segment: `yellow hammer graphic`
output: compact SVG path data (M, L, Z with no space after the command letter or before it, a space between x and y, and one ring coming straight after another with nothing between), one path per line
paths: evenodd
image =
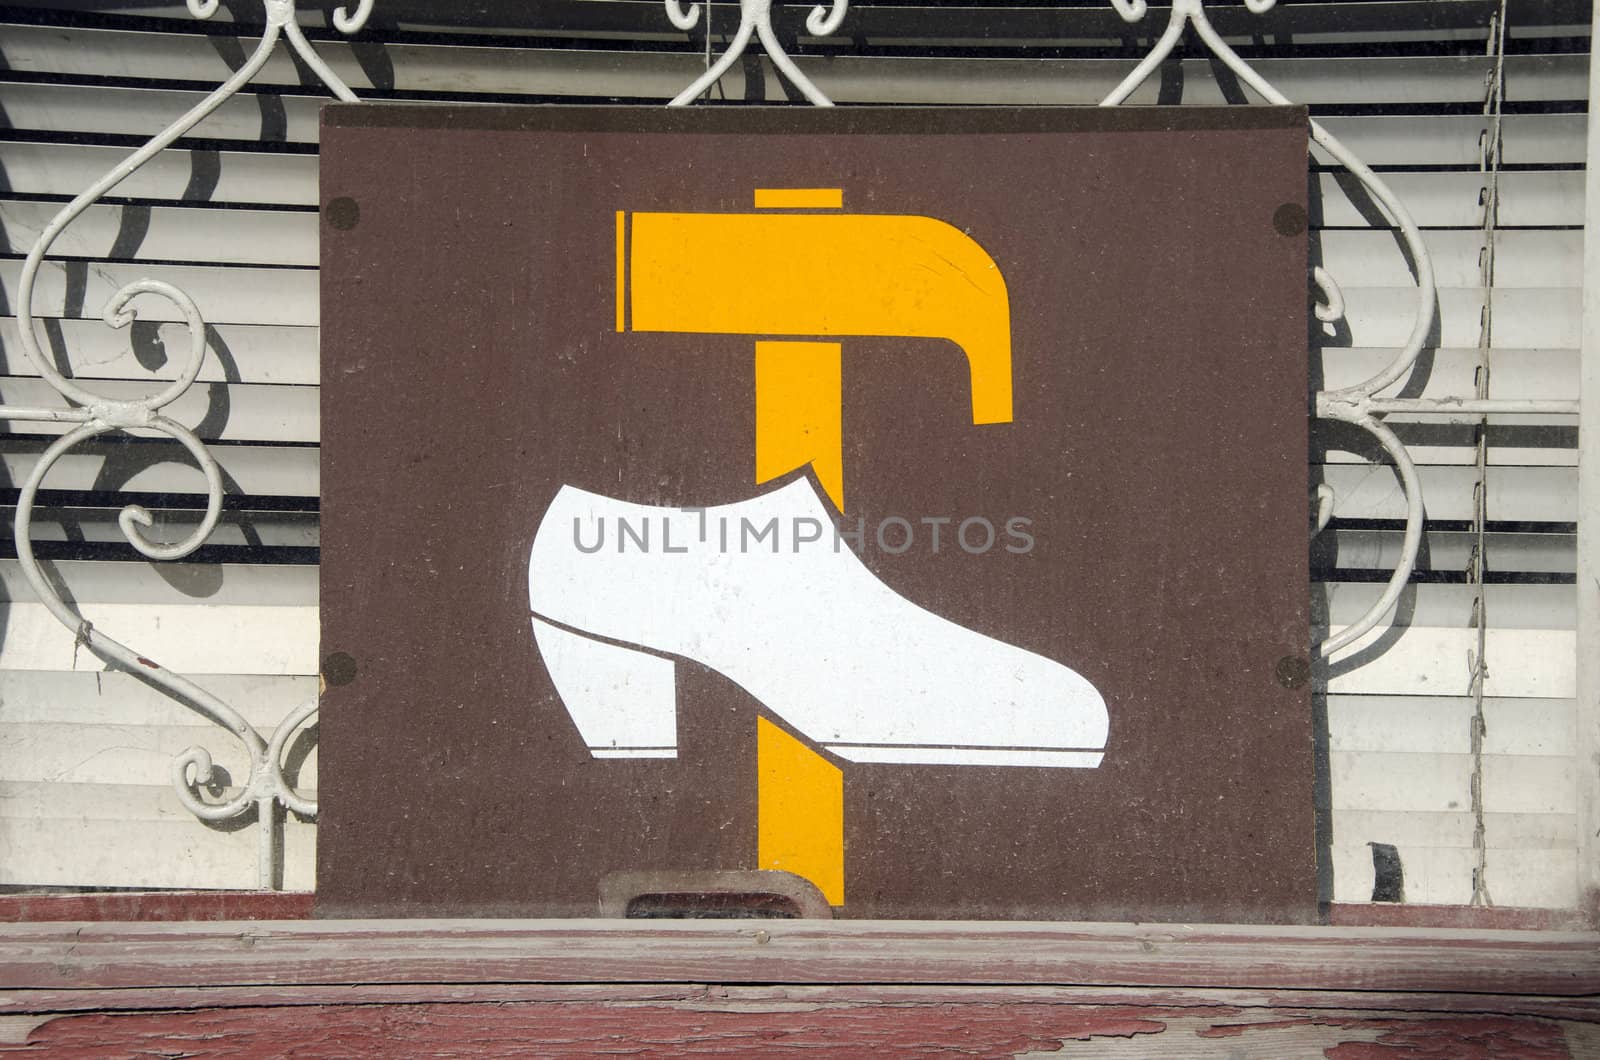
M755 344L755 480L759 485L810 464L818 482L841 514L846 508L842 450L842 345L829 337L874 336L941 338L954 343L968 359L973 424L1011 422L1013 407L1009 301L1004 278L988 252L964 233L943 221L921 215L843 214L840 188L756 189L755 210L808 212L697 213L616 213L616 326L618 331L760 335ZM813 881L834 906L844 902L843 779L839 769L767 719L758 719L758 867L792 872Z

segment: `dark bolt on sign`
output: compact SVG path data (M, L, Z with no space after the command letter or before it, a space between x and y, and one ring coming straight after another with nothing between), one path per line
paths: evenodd
M323 915L538 915L771 912L863 917L1304 921L1316 911L1312 719L1308 684L1306 115L1297 108L1165 109L496 108L329 106L322 135L323 699L318 908Z

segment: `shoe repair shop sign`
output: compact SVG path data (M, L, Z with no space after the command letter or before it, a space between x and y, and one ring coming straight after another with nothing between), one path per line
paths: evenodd
M1296 108L1128 109L476 108L350 105L325 109L322 148L322 776L317 899L324 915L623 915L735 911L868 917L1297 921L1316 910L1312 722L1308 682L1306 115Z

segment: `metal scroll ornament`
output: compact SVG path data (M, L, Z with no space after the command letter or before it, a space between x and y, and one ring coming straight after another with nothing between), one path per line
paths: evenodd
M720 79L744 53L753 37L759 40L772 62L812 105L830 107L834 104L798 67L776 39L771 20L772 0L740 0L740 21L734 37L720 57L708 66L705 72L668 104L674 107L686 106L696 100ZM848 0L832 0L831 7L818 5L808 15L806 25L810 33L818 37L832 35L842 24L848 11ZM702 4L693 2L685 11L678 0L664 0L667 16L677 29L688 31L700 20ZM711 34L710 15L707 11L705 28L708 40Z
M1414 322L1408 339L1385 368L1359 384L1316 393L1314 411L1318 417L1350 423L1372 434L1393 462L1407 500L1407 516L1400 560L1383 593L1360 619L1323 640L1319 649L1324 658L1351 644L1378 625L1395 605L1414 569L1422 537L1424 518L1423 492L1417 469L1405 445L1381 419L1388 413L1439 414L1578 414L1578 402L1565 400L1499 400L1484 398L1385 398L1377 395L1407 375L1425 346L1437 312L1438 301L1434 266L1417 224L1387 184L1324 127L1312 119L1309 136L1360 181L1399 230L1414 265L1417 293ZM1203 0L1173 0L1168 24L1145 59L1101 102L1105 107L1120 104L1162 63L1190 26L1205 46L1225 65L1267 102L1282 105L1290 102L1234 52L1208 20ZM1314 310L1319 321L1335 322L1344 316L1344 298L1332 276L1318 266L1312 277L1323 299ZM1146 0L1111 0L1124 21L1137 22L1147 13ZM1332 516L1334 500L1331 489L1323 485L1318 494L1317 531L1324 529ZM1244 0L1252 13L1265 14L1277 0Z
M145 279L124 286L107 301L102 317L114 329L131 324L139 297L162 297L178 309L188 332L188 354L179 376L158 392L136 400L117 400L97 394L65 376L43 352L34 330L33 295L39 268L59 234L88 208L249 83L283 39L338 99L353 103L357 97L314 51L297 24L295 0L264 0L265 32L247 61L211 94L69 203L44 230L26 257L18 289L21 346L40 374L68 403L63 407L0 407L0 418L72 425L41 456L20 491L14 529L19 564L38 597L79 643L109 664L138 675L236 735L251 758L250 774L236 795L223 802L209 802L200 790L214 779L212 755L195 746L176 757L172 778L182 805L208 822L232 819L255 807L260 825L259 878L262 888L275 887L280 805L304 817L316 815L316 804L296 794L284 778L282 756L289 739L317 712L315 700L293 711L266 740L233 708L196 684L102 633L63 600L42 574L29 537L37 491L54 464L75 446L104 434L141 430L173 438L193 456L207 482L205 515L181 542L163 543L146 536L154 518L143 506L129 505L119 514L119 525L133 547L154 560L187 557L207 539L218 521L223 491L220 468L195 434L163 411L194 384L206 353L205 325L198 307L186 293L171 284ZM1361 619L1322 641L1324 656L1347 646L1381 623L1411 577L1421 540L1424 514L1421 481L1406 447L1383 421L1385 414L1577 414L1577 401L1379 397L1379 393L1406 376L1424 347L1438 308L1433 265L1416 223L1385 183L1319 123L1310 122L1310 137L1363 183L1401 233L1415 266L1417 301L1411 335L1386 368L1359 384L1316 394L1315 415L1356 425L1373 436L1392 460L1407 497L1407 519L1401 558L1382 596ZM1281 105L1289 102L1232 50L1209 22L1203 0L1173 0L1167 25L1146 57L1102 102L1105 107L1121 104L1171 54L1187 28L1264 100ZM811 104L833 105L783 50L772 28L772 0L740 0L740 26L724 52L670 104L687 106L713 85L757 38L773 62ZM1332 277L1319 267L1312 276L1321 296L1315 315L1324 322L1338 321L1344 314L1343 296ZM816 37L836 33L847 15L848 0L833 0L810 11L806 28ZM353 11L342 6L333 13L333 25L346 35L361 30L371 12L372 0L359 0ZM664 0L667 16L675 27L689 31L704 16L703 5ZM1141 21L1147 13L1146 0L1112 0L1113 8L1128 22ZM1331 518L1334 498L1325 486L1319 493L1318 530ZM191 15L209 19L220 0L186 0ZM1270 11L1276 0L1243 0L1256 15Z
M211 822L233 819L255 808L259 821L258 878L261 889L277 887L279 805L309 818L318 812L315 802L299 796L284 778L282 755L290 739L317 711L315 699L285 717L269 739L263 739L238 711L195 683L101 632L61 598L41 571L31 543L31 523L38 490L54 464L77 445L105 434L138 430L160 434L179 442L193 457L206 479L207 501L203 518L182 541L164 544L145 535L154 520L141 505L129 505L120 512L118 523L133 548L153 560L175 560L191 554L211 535L221 510L223 483L218 464L195 434L163 411L195 383L206 353L205 324L192 297L171 284L144 278L115 291L104 307L103 319L112 328L125 328L136 318L135 301L143 296L164 298L179 310L188 331L188 352L179 376L160 391L135 400L117 400L95 393L63 375L39 345L32 305L39 268L59 234L89 207L209 115L256 76L282 38L339 100L356 101L356 96L313 50L297 24L295 0L265 0L266 30L249 59L216 90L65 206L44 230L25 259L19 286L19 336L23 349L41 376L70 404L60 408L2 407L0 418L74 425L44 450L20 491L14 527L19 562L28 582L53 616L75 634L76 642L115 667L137 675L236 735L250 758L249 774L233 797L221 802L208 801L201 789L214 780L213 758L204 747L191 747L175 758L171 776L179 799L194 815ZM359 31L370 13L373 0L361 0L353 14L344 6L334 11L334 25L345 34ZM187 0L190 13L199 18L211 17L219 0Z
M1414 320L1408 339L1384 369L1356 385L1316 393L1314 411L1318 417L1350 423L1371 434L1392 460L1407 499L1407 515L1400 561L1380 597L1359 620L1324 639L1318 648L1324 657L1348 646L1377 626L1394 606L1413 572L1422 538L1424 506L1420 476L1405 445L1381 418L1387 414L1577 414L1576 400L1497 400L1484 397L1423 399L1377 396L1408 374L1426 344L1436 315L1438 302L1434 266L1417 224L1384 181L1315 119L1309 127L1310 140L1330 154L1365 186L1399 231L1414 265L1417 293ZM1103 107L1121 105L1169 57L1189 27L1229 70L1269 103L1283 105L1291 102L1255 71L1224 41L1207 17L1204 0L1173 0L1166 26L1140 64L1100 102ZM702 94L742 54L754 30L775 63L815 105L832 105L798 70L772 37L769 0L741 0L741 26L723 56L671 103L684 106ZM1344 296L1333 277L1319 265L1311 276L1320 296L1314 312L1322 323L1338 322L1345 314ZM823 7L814 8L806 25L817 36L835 31L845 14L845 0L836 0L831 14ZM1125 22L1139 23L1149 11L1147 0L1110 0ZM1320 533L1332 518L1335 499L1330 486L1318 487L1316 528ZM691 29L698 15L698 3L684 13L676 0L665 0L668 16L679 29ZM1243 0L1250 12L1263 15L1275 6L1276 0Z

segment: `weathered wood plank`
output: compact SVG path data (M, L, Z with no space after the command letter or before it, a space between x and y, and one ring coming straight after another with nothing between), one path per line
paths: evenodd
M128 1012L181 1009L297 1006L316 1004L412 1004L432 1002L679 1002L731 1007L769 1005L794 1007L845 1004L929 1005L992 1002L1225 1009L1243 1013L1290 1007L1306 1011L1333 1009L1539 1016L1572 1020L1600 1020L1600 999L1505 995L1200 988L1133 988L1089 986L977 985L852 985L552 984L538 983L420 984L398 983L277 986L227 986L57 990L8 990L0 999L0 1012L14 1015L105 1011ZM1340 906L1342 916L1359 917L1369 910L1434 913L1458 923L1473 910L1408 907ZM1530 927L1550 928L1561 921L1545 911L1489 911L1494 913L1511 912Z
M323 1052L493 1056L584 1056L647 1048L679 1055L745 1056L754 1051L795 1050L822 1056L857 1056L875 1052L904 1056L944 1054L1001 1057L1093 1049L1096 1057L1189 1057L1226 1043L1232 1055L1273 1056L1338 1055L1349 1049L1372 1048L1386 1055L1508 1055L1572 1057L1568 1028L1550 1021L1524 1017L1278 1010L1246 1014L1230 1009L1174 1009L1145 1005L1107 1008L1009 1000L879 1004L865 998L848 1003L814 1004L630 1001L626 1003L522 1002L208 1009L198 1011L69 1015L30 1025L15 1048L66 1057L174 1053L197 1057Z
M1583 931L1589 926L1579 910L1523 909L1506 906L1431 905L1415 903L1335 902L1326 906L1326 923L1332 927L1440 928L1456 930L1475 930Z
M41 924L0 926L0 986L7 990L316 983L649 982L1081 984L1501 993L1582 997L1600 994L1600 937L1590 933L1162 925L1078 925L896 922L593 922L508 920L150 925Z

